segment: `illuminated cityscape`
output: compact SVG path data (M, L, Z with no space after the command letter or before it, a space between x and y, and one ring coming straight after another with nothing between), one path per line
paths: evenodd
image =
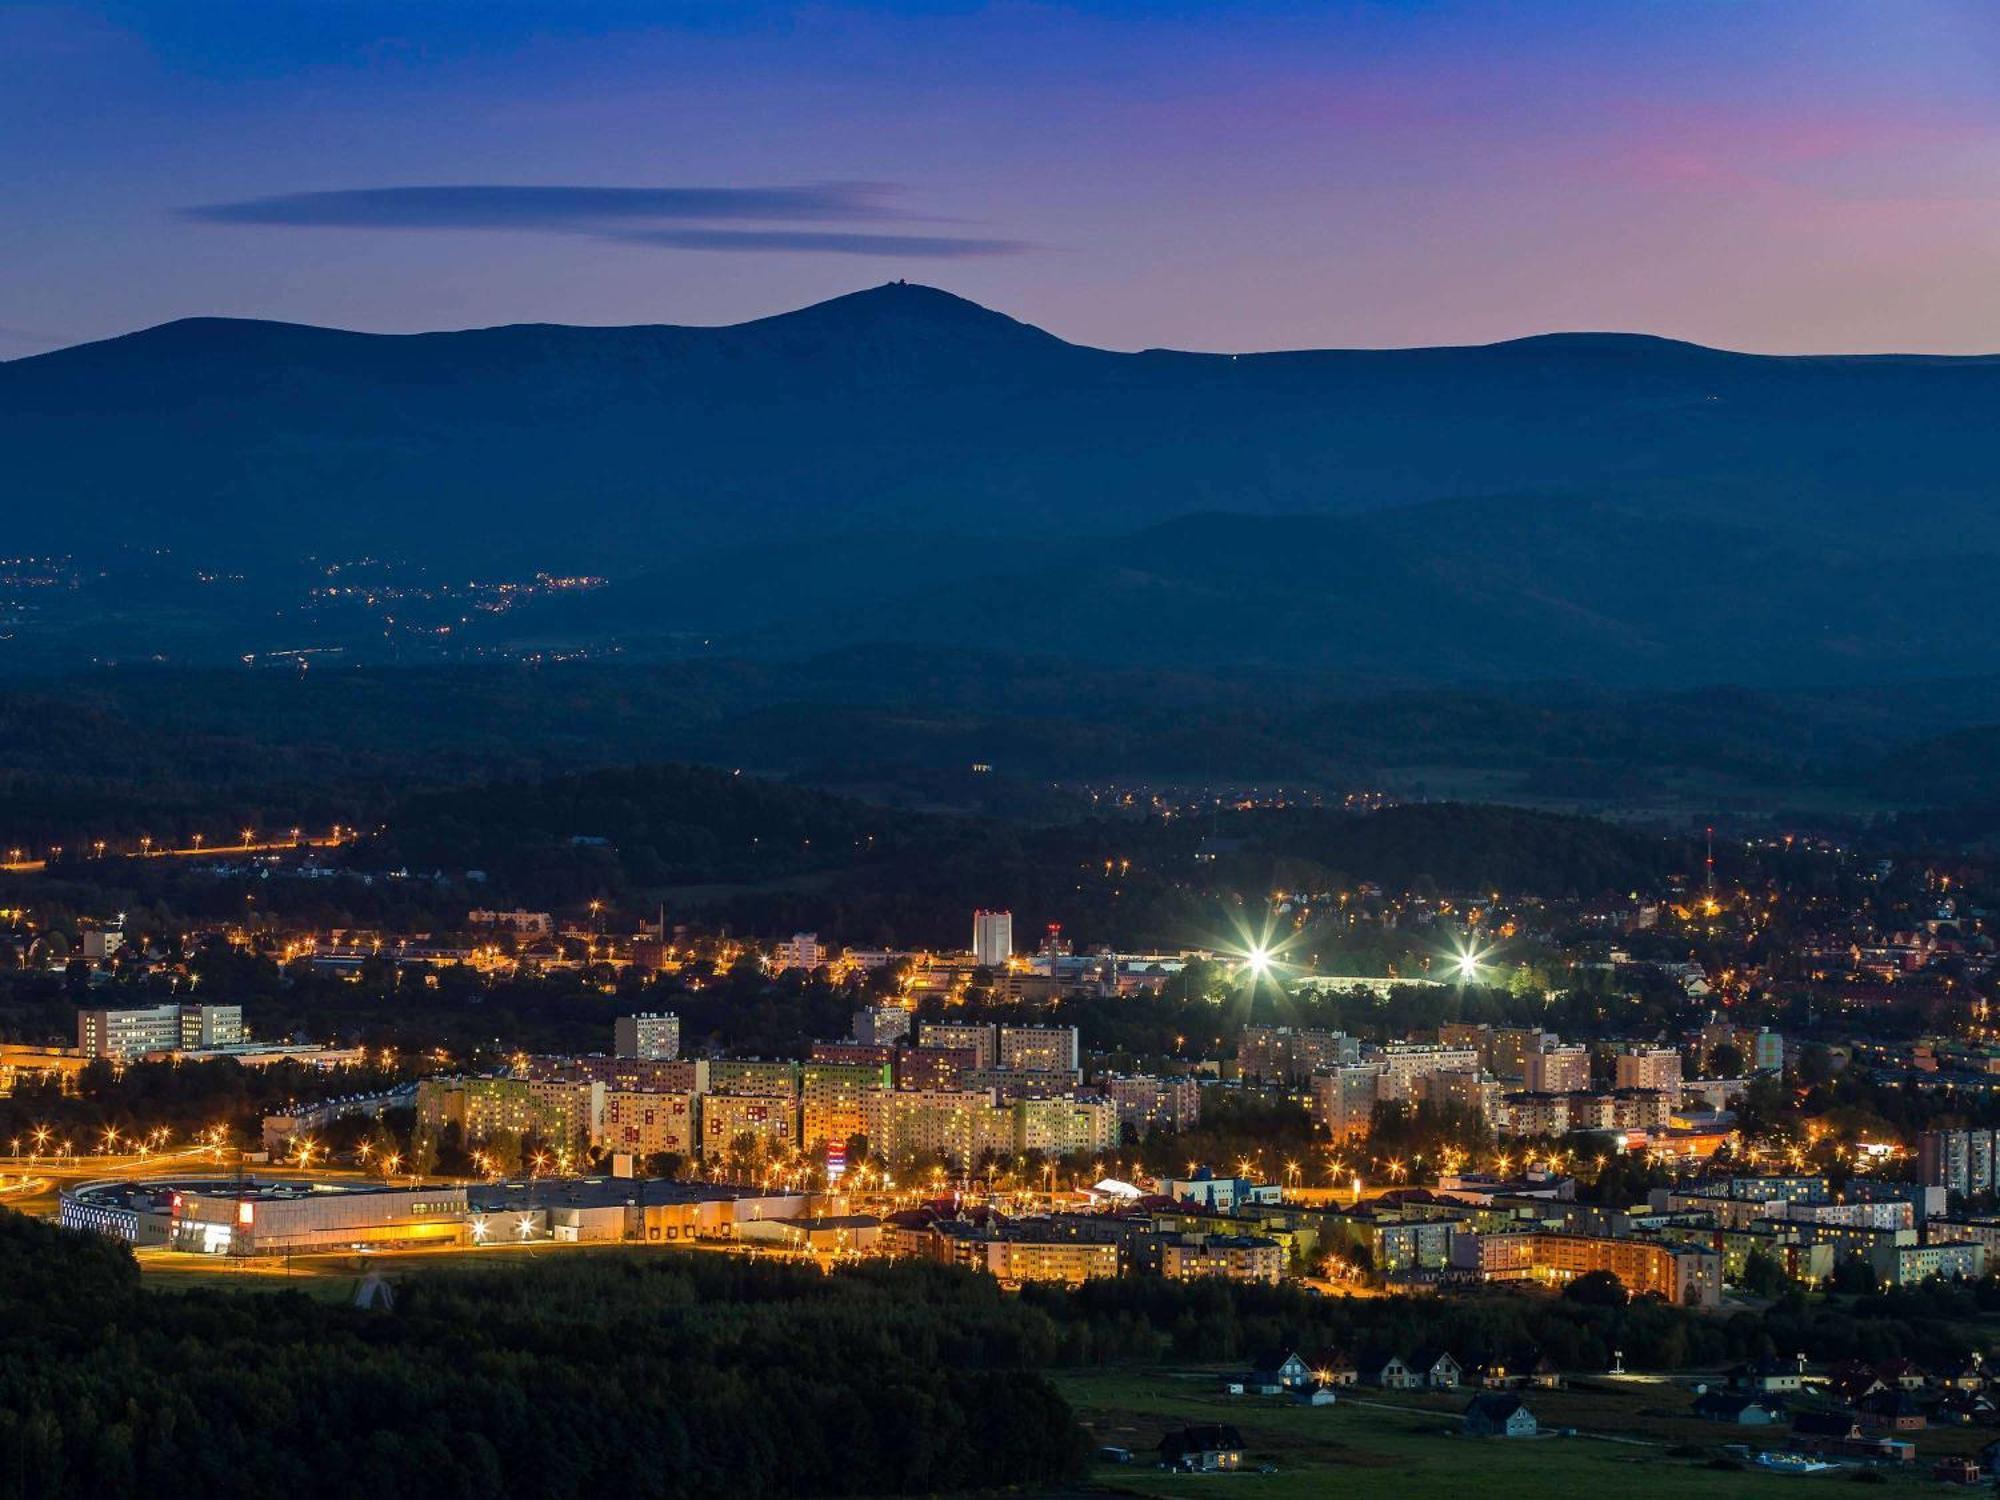
M1454 0L1166 5L1135 0L37 1L0 21L0 1500L534 1500L1338 1496L1752 1500L1768 1486L1868 1484L1899 1500L2000 1484L2000 527L1992 436L2000 403L2000 12L1990 0Z

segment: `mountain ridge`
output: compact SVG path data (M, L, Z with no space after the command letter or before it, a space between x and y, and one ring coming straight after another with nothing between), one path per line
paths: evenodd
M1094 350L935 288L892 283L746 323L710 327L522 325L388 336L252 320L196 319L0 364L0 497L16 554L69 556L93 565L117 548L260 580L288 568L373 556L463 579L587 572L626 582L730 565L650 597L656 642L673 630L769 643L815 622L844 639L963 640L991 629L1002 644L1107 659L1340 665L1350 643L1364 671L1474 676L1534 655L1545 636L1583 677L1859 668L1902 674L1931 664L2000 665L2000 645L1966 613L1967 574L2000 558L2000 514L1989 462L2000 360L1979 356L1773 356L1721 350L1643 335L1571 332L1469 347L1230 354ZM1282 607L1260 603L1258 552L1174 523L1216 515L1285 522L1264 544ZM798 552L786 587L757 563L776 537ZM1258 610L1285 621L1283 641L1257 629ZM246 635L238 652L301 644ZM1343 620L1332 589L1368 606Z

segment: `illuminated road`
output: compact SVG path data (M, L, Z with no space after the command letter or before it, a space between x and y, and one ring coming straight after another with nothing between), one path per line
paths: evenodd
M162 858L209 859L310 849L336 849L349 841L348 836L334 836L289 838L262 842L240 842L180 848L161 848L139 852L121 851L91 858L117 860L144 860ZM47 859L22 859L0 861L0 872L28 874L43 872L47 867Z

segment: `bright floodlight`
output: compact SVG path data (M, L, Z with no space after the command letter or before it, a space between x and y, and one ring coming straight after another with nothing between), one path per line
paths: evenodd
M1271 968L1273 960L1270 951L1262 945L1251 949L1246 955L1246 965L1258 976L1267 975Z
M1457 967L1460 977L1464 979L1470 979L1475 975L1478 965L1476 956L1470 953L1460 954L1457 960Z

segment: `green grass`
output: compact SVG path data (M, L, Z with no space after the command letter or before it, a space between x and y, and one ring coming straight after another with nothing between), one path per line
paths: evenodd
M1272 1398L1223 1396L1214 1373L1179 1376L1152 1372L1065 1372L1055 1378L1098 1444L1132 1449L1132 1465L1095 1464L1092 1480L1106 1492L1163 1497L1209 1494L1217 1484L1250 1500L1320 1497L1359 1484L1393 1490L1399 1500L1598 1500L1642 1489L1647 1500L1746 1500L1789 1486L1836 1487L1835 1495L1858 1492L1847 1470L1803 1477L1709 1469L1704 1458L1671 1456L1674 1444L1694 1443L1719 1454L1724 1444L1783 1447L1785 1431L1730 1428L1684 1417L1686 1390L1660 1386L1526 1395L1543 1424L1617 1435L1482 1441L1459 1436L1458 1419L1470 1392L1419 1398L1360 1389L1331 1408L1306 1408ZM1233 1423L1245 1436L1245 1471L1232 1475L1174 1475L1152 1467L1152 1453L1163 1431L1184 1421ZM1928 1458L1945 1451L1967 1451L1988 1435L1953 1432L1954 1446L1925 1452L1924 1434L1917 1434L1922 1462L1868 1491L1888 1497L1940 1491L1928 1477ZM1276 1473L1253 1472L1267 1463Z

